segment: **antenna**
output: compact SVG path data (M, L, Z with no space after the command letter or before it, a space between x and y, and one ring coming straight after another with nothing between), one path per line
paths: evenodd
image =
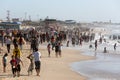
M37 18L39 21L39 14L37 14Z
M11 11L7 10L7 17L6 17L8 22L10 22L10 12Z
M25 19L24 19L26 22L27 12L25 12L25 13Z
M31 21L31 16L29 14L29 21Z

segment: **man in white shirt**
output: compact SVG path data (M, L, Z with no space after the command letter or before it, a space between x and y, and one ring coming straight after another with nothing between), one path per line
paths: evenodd
M35 63L35 67L37 75L38 76L40 76L40 72L41 62L41 54L38 50L38 47L37 49L36 47L35 52L33 52L34 59Z

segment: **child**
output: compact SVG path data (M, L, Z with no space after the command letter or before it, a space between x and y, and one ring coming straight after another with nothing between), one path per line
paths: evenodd
M30 60L30 64L28 68L28 77L30 74L31 71L31 75L32 74L34 67L34 59L33 61L34 57L31 53L29 56L26 57Z
M16 70L17 62L17 60L16 60L14 55L13 54L11 58L12 58L10 61L11 66L13 75L14 78L16 76L16 72L17 68Z
M15 56L15 58L17 62L16 68L17 76L18 78L20 75L21 67L20 62L23 66L23 63L19 56Z
M19 50L17 43L15 46L14 44L13 55L16 56L20 57L21 55L22 54L20 48Z
M7 59L8 54L6 53L5 53L2 59L3 63L3 72L7 72L6 71Z

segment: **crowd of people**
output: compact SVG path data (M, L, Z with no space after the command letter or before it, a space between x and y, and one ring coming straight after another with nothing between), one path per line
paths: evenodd
M11 55L8 55L12 53L11 59L10 62L11 67L11 71L13 75L13 77L18 77L20 76L21 68L21 63L23 67L24 63L22 62L24 62L21 58L22 54L22 50L24 50L24 44L30 45L30 48L29 48L32 53L26 57L30 60L30 64L28 68L28 75L32 74L34 67L35 67L37 77L38 76L40 76L41 60L41 52L39 50L39 45L45 42L46 42L49 44L46 46L48 50L48 57L52 56L49 54L51 54L51 50L54 50L56 54L55 55L56 57L60 56L61 58L61 51L62 41L66 39L66 35L61 33L49 34L47 32L45 33L39 33L34 29L32 30L27 33L20 30L15 30L7 32L3 31L1 33L2 38L1 39L1 45L4 46L5 44L7 51L4 55L2 60L3 64L3 72L6 72L7 61L7 57ZM12 51L11 46L12 44L14 47L14 48Z
M35 66L36 74L38 76L40 76L41 60L41 52L39 50L39 45L45 42L46 42L49 44L45 47L47 47L48 55L48 57L51 57L51 50L54 50L55 52L55 54L56 58L61 57L62 57L62 51L63 41L67 42L66 45L66 47L69 47L70 41L73 46L78 45L82 46L83 41L84 42L88 42L91 41L93 37L92 36L90 37L91 36L82 35L82 34L78 36L75 32L74 35L68 36L70 35L69 33L53 31L48 32L44 32L40 33L36 30L34 29L30 31L26 33L26 32L18 30L14 30L10 32L11 31L4 33L6 32L1 32L2 37L1 42L2 47L4 44L6 45L7 53L4 54L3 59L3 72L6 72L7 60L7 55L8 57L11 52L12 54L10 62L11 66L11 70L13 74L13 77L20 76L21 67L21 63L23 66L24 64L21 58L22 50L24 50L23 46L28 43L29 46L30 44L30 48L29 48L32 52L31 54L26 57L30 60L30 64L28 68L28 75L32 74L32 73L34 69ZM98 42L96 39L94 45L95 51L97 50ZM11 45L14 45L14 47L13 51L11 51ZM102 38L100 38L99 42L102 43ZM114 45L114 50L116 50L116 46L117 44ZM104 52L106 52L106 46L104 49ZM89 47L93 47L91 44Z

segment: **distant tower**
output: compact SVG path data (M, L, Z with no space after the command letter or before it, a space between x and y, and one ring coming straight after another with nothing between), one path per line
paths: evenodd
M31 16L29 14L29 21L31 21Z
M37 14L37 20L39 20L39 14Z
M47 16L46 19L49 19L49 16Z
M24 19L26 22L27 12L25 12L25 13L25 19Z
M110 23L112 23L110 19L109 22Z
M7 17L6 17L8 22L10 22L10 12L11 11L7 10Z

